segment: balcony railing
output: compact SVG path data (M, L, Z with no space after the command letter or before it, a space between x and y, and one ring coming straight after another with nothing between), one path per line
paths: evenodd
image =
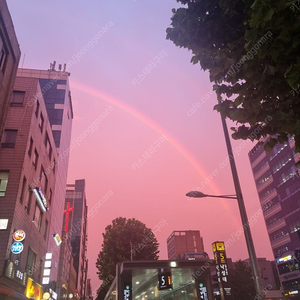
M285 226L286 224L285 219L280 219L282 220L279 220L275 222L268 226L267 225L267 230L269 234L270 234L275 231Z
M263 152L251 163L252 169L260 163L266 156L265 150L264 152Z

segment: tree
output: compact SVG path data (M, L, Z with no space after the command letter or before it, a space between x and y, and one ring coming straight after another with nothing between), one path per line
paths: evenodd
M300 11L295 0L275 0L176 0L186 6L173 10L171 27L167 29L167 38L174 42L176 46L183 47L191 50L193 55L191 61L194 65L200 63L201 68L209 71L210 81L214 83L214 87L219 103L213 108L221 113L223 117L227 117L236 122L236 126L231 128L234 132L231 136L236 139L245 139L258 140L262 137L269 136L268 140L265 145L265 150L271 150L278 142L283 143L288 140L288 135L294 135L295 141L295 152L300 152L300 89Z
M232 288L232 292L234 297L234 299L252 300L255 298L256 294L254 280L250 266L249 268L246 263L240 260L239 260L234 263L234 268L230 273L230 280Z
M108 283L116 274L116 264L119 262L133 260L157 260L159 251L158 248L159 245L155 236L151 229L147 228L145 224L133 218L129 219L120 217L113 220L112 223L105 228L105 233L103 233L103 240L102 249L99 254L97 259L96 266L99 272L97 272L98 276L103 282L98 291L99 297L96 299L103 299L110 286Z

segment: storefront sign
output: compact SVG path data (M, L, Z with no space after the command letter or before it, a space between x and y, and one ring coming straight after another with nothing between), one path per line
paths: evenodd
M20 242L16 242L12 244L11 249L12 253L17 254L21 253L22 252L24 247L22 243Z
M18 242L20 242L24 240L26 236L25 232L22 230L19 230L15 231L13 235L13 239Z
M0 230L6 230L8 225L8 219L0 219Z
M158 289L161 290L172 288L172 281L171 272L164 272L166 273L162 273L158 274L158 280L159 284L158 285Z
M129 284L125 284L123 295L124 295L123 300L131 300L132 296L131 298L131 289Z
M26 289L25 294L27 298L35 300L39 300L42 299L43 291L43 290L42 286L35 282L33 279L29 278L28 277L27 285Z
M47 201L45 197L42 192L41 187L37 188L34 188L33 191L34 194L42 211L45 212L49 209L47 205Z
M216 267L216 271L219 285L220 293L224 295L224 299L229 300L233 299L233 297L231 291L231 287L229 281L229 277L227 261L224 242L216 242L212 244L212 245L214 256Z
M62 242L60 235L57 233L58 234L54 234L53 237L57 246L59 246Z
M11 261L7 259L5 271L5 275L8 279L9 278L19 284L26 286L27 277L27 273L23 271L16 265Z

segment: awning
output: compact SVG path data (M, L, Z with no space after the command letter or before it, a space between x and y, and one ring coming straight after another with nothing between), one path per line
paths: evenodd
M14 297L21 300L28 300L28 299L25 295L15 291L14 293Z

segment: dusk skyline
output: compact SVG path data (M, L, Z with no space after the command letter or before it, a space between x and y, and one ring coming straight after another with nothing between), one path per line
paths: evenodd
M71 73L69 78L74 114L68 177L68 184L80 179L85 179L87 205L90 212L88 219L88 248L89 270L93 291L99 287L100 281L97 277L95 263L102 244L102 233L115 217L137 218L154 231L160 245L160 259L167 259L167 239L171 232L178 230L199 230L203 238L205 251L212 257L211 244L216 241L231 241L226 255L234 260L248 258L237 204L235 200L208 199L192 199L185 196L187 192L198 189L208 194L234 194L234 188L219 114L213 108L217 101L208 74L190 63L191 54L187 50L178 48L170 41L166 40L166 28L170 25L171 9L177 5L174 0L154 5L151 0L123 2L117 0L112 3L91 1L88 7L84 2L42 3L30 0L26 1L7 1L22 54L19 67L46 70L54 60L58 71L59 64L67 65L66 71ZM273 260L272 253L247 153L256 143L232 140L239 175L257 256ZM136 81L143 72L147 73L140 83ZM144 157L143 163L139 166L139 161Z

